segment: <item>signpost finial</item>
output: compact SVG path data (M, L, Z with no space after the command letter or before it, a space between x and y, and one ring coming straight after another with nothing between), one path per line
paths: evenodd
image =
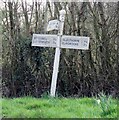
M59 11L60 15L60 21L63 22L64 22L66 11L63 9Z

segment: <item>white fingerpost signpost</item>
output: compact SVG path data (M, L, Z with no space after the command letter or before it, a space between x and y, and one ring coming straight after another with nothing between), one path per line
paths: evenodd
M53 20L49 21L49 23L47 27L47 31L54 30L58 30L58 35L44 34L33 34L32 42L32 46L45 47L54 47L56 48L55 53L54 63L53 70L52 80L51 83L50 96L55 97L56 88L58 72L60 56L60 52L61 48L77 49L88 50L89 48L89 42L90 38L89 37L81 36L73 36L63 35L63 31L65 16L66 13L65 10L61 10L60 12L60 16L59 20Z

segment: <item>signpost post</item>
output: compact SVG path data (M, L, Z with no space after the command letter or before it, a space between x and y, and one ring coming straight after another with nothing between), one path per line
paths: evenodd
M58 34L57 47L55 53L54 65L52 79L51 85L51 89L50 93L53 98L55 95L56 87L58 72L59 63L60 57L60 45L61 37L63 34L63 30L65 15L66 14L65 10L61 10L60 13L60 24Z
M60 21L56 20L54 20L50 21L47 29L50 30L54 30L52 29L59 30L58 35L42 34L33 34L32 42L32 46L47 47L54 47L56 48L55 53L54 63L53 70L52 81L51 83L50 96L55 97L56 88L58 72L60 56L60 52L61 48L77 49L88 50L89 46L89 39L90 39L89 37L79 36L68 36L64 35L63 37L63 31L65 16L66 13L65 10L61 10L60 13Z

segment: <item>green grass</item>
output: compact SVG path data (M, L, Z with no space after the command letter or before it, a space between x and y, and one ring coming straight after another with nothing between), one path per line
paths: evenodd
M108 108L108 110L106 114L103 114L103 109L101 108L101 104L98 104L94 98L41 98L23 97L23 98L5 99L7 98L1 99L2 103L2 116L6 118L116 118L117 116L117 100L111 99L110 108ZM108 112L109 111L111 112Z

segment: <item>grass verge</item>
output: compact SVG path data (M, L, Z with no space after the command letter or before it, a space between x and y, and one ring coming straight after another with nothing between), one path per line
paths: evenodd
M5 118L116 118L117 116L117 100L111 99L110 102L107 112L104 113L104 111L102 108L101 103L98 103L96 99L92 98L53 98L39 98L27 97L22 97L24 98L5 99L7 98L1 99L2 103L2 117ZM102 103L105 104L107 103Z

